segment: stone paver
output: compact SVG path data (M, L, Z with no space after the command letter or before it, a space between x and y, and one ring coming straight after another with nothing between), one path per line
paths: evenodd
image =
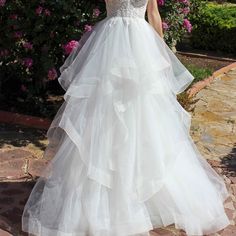
M0 124L0 134L1 138L0 143L0 181L11 181L15 180L19 181L21 179L22 181L27 180L39 175L40 171L49 161L42 159L43 153L48 142L45 136L47 130L42 130L23 127L18 125Z
M194 105L194 109L191 130L191 134L199 150L215 170L224 178L227 188L230 193L230 197L225 202L225 210L231 221L231 225L213 236L231 236L236 235L236 166L236 69L233 69L225 74L216 78L206 87L195 96L195 99L199 99Z
M212 83L199 92L195 97L198 101L192 106L195 106L192 116L191 134L199 150L211 165L224 179L231 196L225 202L225 210L231 221L231 225L224 229L209 236L236 236L236 160L235 156L236 152L235 142L236 138L236 106L236 70L232 70L223 76L213 80ZM42 159L42 155L47 143L45 135L47 130L24 128L19 126L9 125L0 125L0 190L0 236L24 236L28 234L21 232L21 216L24 205L28 197L40 170L46 165L48 161ZM172 225L150 231L151 236L186 236L185 231L175 229L173 223Z
M42 155L45 148L48 143L45 136L46 130L28 128L17 125L10 124L1 124L0 127L0 201L0 236L26 236L27 234L21 231L21 217L24 205L29 195L40 170L42 168L47 164L47 160L42 160Z
M33 186L34 182L2 182L0 185L0 225L2 232L0 230L0 236L7 235L11 233L10 235L18 236L25 236L28 234L21 232L21 217L24 205L28 197ZM5 231L5 234L2 233Z

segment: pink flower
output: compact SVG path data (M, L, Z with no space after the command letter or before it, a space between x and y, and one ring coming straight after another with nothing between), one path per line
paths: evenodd
M5 57L9 55L9 51L7 49L3 49L1 50L0 51L0 57Z
M43 7L40 6L39 5L35 11L37 15L41 15L43 10Z
M28 68L32 67L33 63L33 62L32 58L24 58L22 61L22 65L23 65L27 68Z
M23 45L24 48L30 50L34 49L33 48L33 44L29 42L24 42Z
M3 7L5 5L6 1L7 0L0 0L0 7Z
M26 92L27 91L27 87L26 86L22 84L21 87L21 91Z
M16 14L12 14L8 17L11 19L16 20L18 17L18 15Z
M190 4L189 0L179 0L179 2L184 3L184 4L189 6Z
M18 39L22 37L23 35L24 34L20 31L18 31L14 33L14 38L17 38Z
M72 50L76 47L77 47L77 46L79 42L74 40L72 40L65 45L63 47L65 51L66 56L67 55L70 54Z
M189 20L188 19L184 19L183 24L184 28L187 29L188 32L191 32L192 28L192 26Z
M185 14L186 15L190 12L190 8L188 7L184 7L186 8L181 9L181 13Z
M165 22L163 20L162 24L162 28L165 30L167 30L169 27L169 25Z
M98 17L100 14L101 13L99 9L98 8L94 8L96 9L93 9L93 16Z
M84 28L86 32L89 31L93 30L92 29L92 26L87 24L86 24Z
M164 6L165 2L165 0L157 0L158 5L160 6Z
M51 11L47 9L46 10L45 8L44 13L46 16L50 16L51 15Z
M49 70L48 73L48 79L51 80L55 80L57 77L57 72L55 68L53 68Z

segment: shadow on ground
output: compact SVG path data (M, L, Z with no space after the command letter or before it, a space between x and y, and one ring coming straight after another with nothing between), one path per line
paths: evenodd
M6 124L2 123L1 125L0 123L0 148L1 148L5 145L11 145L15 147L21 147L29 145L27 144L32 144L36 146L38 148L45 151L46 145L39 141L41 141L46 139L46 131L41 129L37 129L33 128L25 127L21 125L10 124Z
M229 176L234 177L236 177L236 143L235 143L233 148L232 148L231 152L227 154L227 155L222 158L221 164L224 166L223 173L224 174L229 177Z
M30 181L28 182L1 182L0 185L0 228L4 231L8 232L14 236L24 236L29 235L26 233L21 231L21 218L24 206L26 202L35 183L36 182Z

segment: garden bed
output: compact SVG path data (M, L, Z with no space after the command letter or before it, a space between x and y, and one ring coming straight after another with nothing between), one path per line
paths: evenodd
M177 56L183 64L188 67L188 66L192 65L200 69L203 68L203 69L207 69L211 71L215 71L232 63L232 61L228 61L217 59L207 58L209 57L204 58L189 56L177 53ZM223 57L223 54L222 55ZM236 59L235 60L236 62Z

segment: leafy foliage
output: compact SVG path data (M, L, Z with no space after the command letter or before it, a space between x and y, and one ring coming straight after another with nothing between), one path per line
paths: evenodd
M98 8L97 3L102 8L103 4L97 1L88 1L84 0L76 1L72 0L68 1L61 0L51 1L36 1L17 0L6 2L4 6L0 6L0 29L1 33L0 44L0 48L1 92L6 93L9 91L11 95L15 93L19 95L20 93L37 95L45 92L47 87L51 80L55 79L58 72L58 69L65 59L66 55L63 46L73 39L78 40L85 31L89 30L89 26L95 23L103 14L95 16L93 11Z
M194 9L196 4L201 2L198 0L191 0L193 1L185 0L176 0L173 4L173 0L158 0L159 10L162 18L164 31L164 38L167 43L170 47L175 46L176 43L181 39L185 32L189 32L190 33L192 29L192 26L188 18L189 13Z
M196 48L223 51L231 53L236 53L236 4L224 4L208 3L203 7L198 16L192 19L192 22L194 22L194 27L192 33L192 45Z
M0 41L0 93L3 98L12 97L11 101L19 99L35 109L39 109L44 114L48 113L42 105L46 101L48 93L51 89L55 92L62 90L56 80L59 74L59 68L62 64L73 46L80 38L85 31L89 31L94 24L106 16L105 5L105 0L55 0L51 1L39 0L34 1L20 0L11 0L13 1L0 0L0 30L1 34ZM192 10L195 10L200 1L196 0L176 0L173 4L173 0L158 0L161 15L164 20L163 24L165 40L169 46L173 46L182 36L187 31L191 31L192 26L187 17Z

